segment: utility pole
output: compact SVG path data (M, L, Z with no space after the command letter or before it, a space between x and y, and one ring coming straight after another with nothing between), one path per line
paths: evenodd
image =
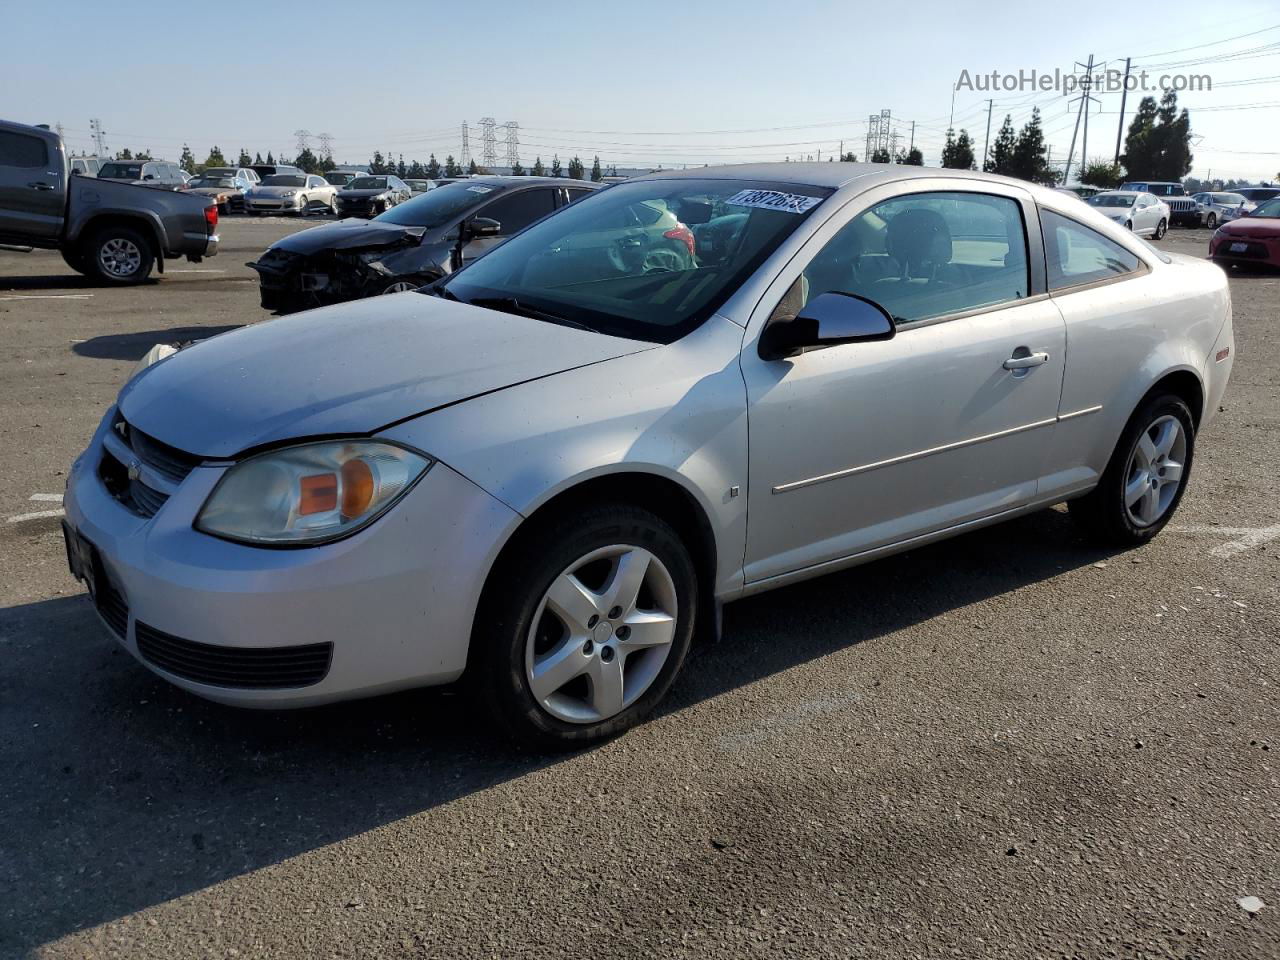
M914 149L914 138L916 123L916 121L912 121L911 125L910 144L908 154Z
M1086 70L1086 76L1083 82L1083 105L1084 115L1082 136L1081 171L1086 170L1088 166L1087 155L1087 143L1089 112L1090 93L1092 82L1093 54L1089 58Z
M1122 88L1122 99L1118 124L1114 160L1114 164L1118 166L1121 148L1121 141L1123 130L1127 96L1127 83L1130 72L1131 58L1126 58L1124 81Z
M986 127L986 133L984 141L983 163L982 168L985 172L987 165L988 149L993 107L993 100L989 99L988 117Z
M1080 106L1072 139L1072 143L1064 170L1063 184L1069 183L1069 174L1074 152L1076 136L1080 129L1082 116L1083 117L1085 129L1080 168L1083 172L1087 167L1087 113L1089 101L1097 99L1091 96L1090 91L1092 81L1093 55L1090 54L1087 65L1077 62L1077 65L1086 67L1088 77L1081 83L1083 92L1079 98Z

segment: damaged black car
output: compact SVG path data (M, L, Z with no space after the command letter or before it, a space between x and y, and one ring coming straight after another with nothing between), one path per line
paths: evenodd
M248 266L259 273L262 308L283 314L371 296L412 290L443 277L471 261L530 224L603 186L595 183L557 178L484 176L462 180L419 195L370 220L347 219L295 233L278 241Z

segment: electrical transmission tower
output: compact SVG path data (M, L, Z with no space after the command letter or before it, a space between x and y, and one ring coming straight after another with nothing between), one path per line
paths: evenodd
M504 124L506 160L507 166L512 169L519 164L519 124L515 121L509 121Z
M332 157L332 135L328 133L321 133L317 135L320 142L321 157Z
M299 155L309 148L309 140L312 135L307 129L301 129L294 132L294 136L297 138L296 143L296 150Z
M90 127L95 149L95 155L104 158L107 156L107 148L105 140L105 133L99 119L95 118L90 120Z
M482 163L487 169L497 165L496 135L496 120L492 117L483 117L479 122L482 133Z
M894 156L898 139L898 135L892 124L891 110L884 109L878 114L869 115L865 157L868 162L878 152L882 152L888 155L891 160Z
M464 167L468 166L470 159L469 132L468 122L464 121L461 126L461 150L459 163Z

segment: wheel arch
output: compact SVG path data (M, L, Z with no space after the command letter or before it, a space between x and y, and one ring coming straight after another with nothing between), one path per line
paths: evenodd
M83 247L96 232L106 227L115 226L125 226L139 230L148 241L153 255L156 268L160 273L164 273L164 246L159 228L149 217L133 214L104 211L86 218L81 224L73 241L77 247Z

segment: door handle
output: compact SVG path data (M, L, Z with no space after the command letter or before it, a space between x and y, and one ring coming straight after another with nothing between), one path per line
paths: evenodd
M1006 370L1014 371L1027 369L1047 363L1050 358L1048 352L1037 352L1024 356L1011 358L1005 361L1002 366Z
M55 188L51 184L41 181L29 182L26 186L43 191L51 191Z

